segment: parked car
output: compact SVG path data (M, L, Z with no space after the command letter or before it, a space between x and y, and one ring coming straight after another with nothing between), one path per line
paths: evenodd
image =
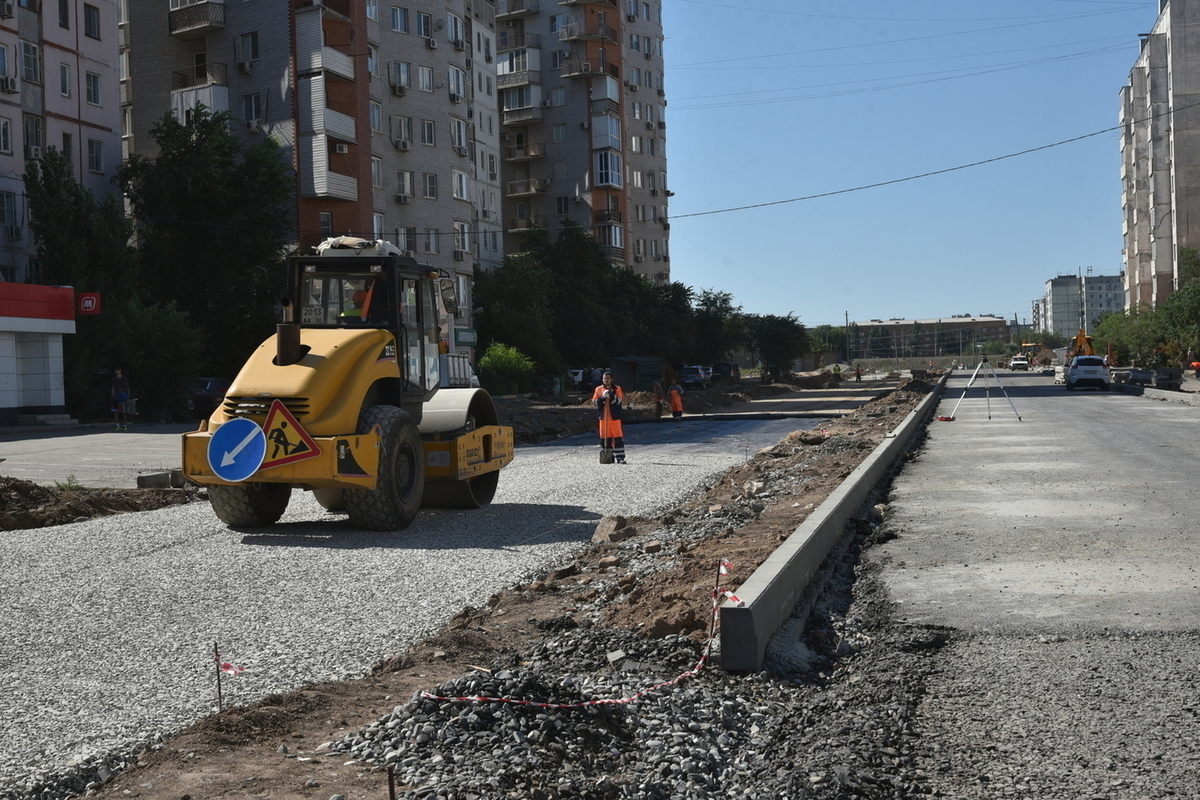
M1104 359L1099 356L1076 356L1071 362L1068 368L1065 381L1066 389L1071 391L1081 386L1093 386L1103 391L1108 391L1111 380L1109 369L1104 363Z
M220 378L194 378L188 382L185 403L186 410L191 417L207 418L224 401L226 393L230 386L230 382Z
M714 383L719 382L740 383L740 368L735 362L717 362L712 367L712 374L711 381Z
M1026 356L1018 355L1012 357L1009 362L1009 368L1012 370L1021 370L1028 371L1030 368L1030 364L1029 360Z
M699 366L683 366L678 373L679 383L686 388L708 388L710 381L706 375L703 368Z

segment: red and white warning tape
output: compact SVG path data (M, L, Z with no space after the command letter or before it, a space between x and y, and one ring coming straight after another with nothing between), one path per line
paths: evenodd
M607 705L619 705L633 703L652 693L664 688L678 685L700 673L710 656L716 633L716 625L722 600L727 598L736 604L742 602L735 594L719 586L719 576L728 574L735 566L726 559L720 559L718 569L718 583L712 591L712 601L713 615L709 636L699 660L693 668L672 679L658 683L627 697L595 700L564 704L475 695L469 696L452 696L436 695L427 691L421 691L421 698L450 702L477 702L482 703L493 702L550 709L571 709Z

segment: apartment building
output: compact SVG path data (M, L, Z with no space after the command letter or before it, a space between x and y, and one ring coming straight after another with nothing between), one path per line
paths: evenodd
M962 314L940 318L918 319L876 319L851 322L849 326L849 361L859 358L940 357L953 355L972 360L978 355L978 346L994 341L1009 341L1018 331L1014 322L989 314L978 315Z
M1194 33L1200 21L1200 0L1159 0L1159 15L1150 33L1141 36L1141 50L1120 95L1122 204L1124 219L1123 257L1127 308L1142 304L1157 308L1178 286L1178 259L1180 247L1200 248L1200 115L1193 100L1200 90L1200 50L1193 50Z
M1033 330L1038 331L1050 331L1064 338L1073 338L1081 327L1091 334L1104 314L1123 311L1125 307L1126 287L1124 275L1063 274L1046 282L1044 295L1033 302Z
M494 67L495 7L490 0L452 0L436 3L391 3L372 0L262 0L234 3L190 0L128 0L131 12L122 22L124 151L154 155L154 143L147 134L167 111L184 120L201 104L214 111L228 111L237 121L237 130L250 141L269 135L281 145L297 176L297 242L305 249L334 234L387 239L426 264L456 277L465 315L452 324L457 329L469 325L471 274L476 263L487 270L501 263L503 248L500 206L499 133ZM469 333L455 334L464 347L474 343Z
M68 159L79 182L99 196L115 190L111 182L121 161L119 130L117 3L111 0L0 0L0 283L0 424L53 419L65 413L61 337L75 331L72 289L36 285L42 278L29 225L30 213L25 201L23 175L28 161L40 159L47 148L56 148Z
M666 94L663 79L663 43L661 5L630 0L500 0L497 9L497 81L502 119L504 225L511 251L521 251L525 234L534 229L556 230L567 219L594 233L613 260L661 284L670 281L668 191L666 163Z

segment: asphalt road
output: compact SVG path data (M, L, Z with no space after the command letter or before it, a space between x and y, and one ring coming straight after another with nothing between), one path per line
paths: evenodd
M984 371L964 398L968 373L951 378L936 414L947 417L961 400L953 422L931 421L921 456L907 466L891 492L892 524L900 534L880 551L891 563L884 575L904 621L968 629L1055 632L1110 626L1147 631L1184 630L1200 628L1200 541L1197 537L1195 469L1200 460L1200 408L1118 393L1089 390L1067 391L1049 376L997 371L1000 386ZM985 375L990 389L990 405L984 390Z

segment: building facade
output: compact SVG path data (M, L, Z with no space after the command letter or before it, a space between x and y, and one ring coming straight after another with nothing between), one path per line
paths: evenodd
M1179 249L1200 247L1200 107L1195 104L1200 92L1200 50L1193 46L1200 28L1200 0L1160 0L1158 17L1150 33L1142 36L1140 53L1120 94L1122 207L1123 211L1123 254L1126 308L1142 305L1157 307L1178 287Z
M1017 332L1016 323L988 314L976 316L965 314L942 318L920 319L874 319L849 323L849 361L861 358L894 358L909 357L932 358L948 356L959 356L970 362L977 356L979 347L988 342L997 341L1008 342Z
M536 229L555 230L567 219L595 234L614 263L622 264L661 284L670 281L666 129L661 5L626 0L498 0L497 79L503 125L502 131L505 226L513 252L523 249L523 234Z
M1073 338L1082 327L1090 335L1104 314L1123 311L1125 307L1126 284L1124 275L1106 276L1090 275L1061 275L1046 282L1044 295L1033 303L1034 331L1049 331L1064 338Z

